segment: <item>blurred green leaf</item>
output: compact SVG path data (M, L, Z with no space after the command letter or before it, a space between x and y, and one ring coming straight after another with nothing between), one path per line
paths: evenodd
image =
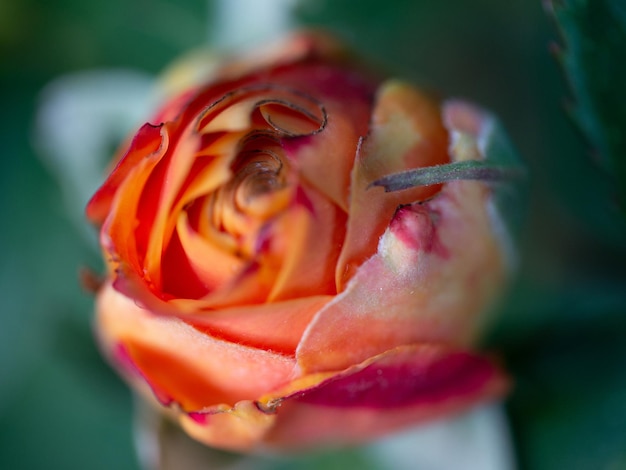
M548 4L563 38L564 48L556 47L555 52L569 83L573 97L570 114L588 142L594 157L614 181L622 212L626 214L626 3L622 0L551 0Z
M527 336L508 346L507 354L509 366L515 373L516 384L509 406L517 439L521 468L532 470L592 470L599 469L616 470L626 468L626 427L623 420L626 415L626 378L623 373L626 367L626 345L623 340L626 323L623 308L596 311L602 319L601 323L591 316L576 318L570 310L564 309L558 314L558 321L554 321L538 334Z

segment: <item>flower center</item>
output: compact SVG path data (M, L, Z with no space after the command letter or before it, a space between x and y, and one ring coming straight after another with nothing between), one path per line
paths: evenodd
M234 177L229 186L232 186L234 206L238 211L259 217L265 220L273 215L284 207L286 202L283 196L286 185L286 178L284 172L284 165L279 155L270 150L257 150L243 153L239 157Z
M245 258L254 258L260 248L259 242L272 220L286 209L292 199L293 187L290 183L290 164L284 156L279 143L270 134L260 133L247 138L242 144L240 150L231 166L232 176L230 180L213 193L210 208L210 225L221 233L220 239L227 235L230 241L227 245L239 256Z
M301 221L296 223L298 236L292 236L291 209L301 204L300 162L294 158L291 143L298 139L302 145L309 143L309 138L323 131L327 124L326 110L319 102L307 94L281 86L261 84L242 88L226 93L203 110L194 122L191 131L200 137L195 155L201 164L212 165L203 168L216 169L212 176L206 170L208 185L188 185L195 190L188 192L196 198L184 206L184 221L188 232L183 232L182 247L206 292L192 295L203 295L229 288L248 276L258 277L253 289L244 295L257 300L271 294L273 283L283 268L283 260L292 251L298 252L303 231ZM190 172L197 178L199 172ZM188 254L193 249L194 257ZM196 255L202 250L203 256Z

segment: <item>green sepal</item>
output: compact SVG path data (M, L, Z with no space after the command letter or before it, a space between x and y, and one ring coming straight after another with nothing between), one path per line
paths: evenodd
M416 187L434 185L456 180L476 180L492 182L501 182L513 180L523 177L524 173L520 168L505 166L488 161L462 161L410 170L386 176L373 182L371 186L382 186L387 193Z
M440 165L409 170L385 176L371 183L370 187L381 186L388 192L398 191L415 187L444 183L457 180L474 180L486 182L492 185L494 205L506 225L508 233L514 237L518 234L526 210L528 187L528 176L527 171L509 140L508 136L496 118L490 117L490 124L483 129L484 134L480 139L485 143L481 147L482 155L480 160L466 160Z

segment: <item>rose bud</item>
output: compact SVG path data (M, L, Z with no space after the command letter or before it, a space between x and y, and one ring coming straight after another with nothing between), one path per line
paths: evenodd
M404 82L382 80L359 67L330 39L302 32L267 52L224 62L203 82L172 98L123 148L110 175L88 204L87 217L98 226L109 278L97 292L96 329L103 352L130 383L174 419L194 438L209 445L240 451L305 448L318 445L359 443L409 425L460 411L475 403L503 396L508 380L495 361L472 350L485 320L485 314L502 289L507 273L507 247L502 223L494 206L491 172L481 170L493 122L490 116L469 104L454 101L442 103ZM407 183L403 190L390 190L397 172L434 170L426 183Z

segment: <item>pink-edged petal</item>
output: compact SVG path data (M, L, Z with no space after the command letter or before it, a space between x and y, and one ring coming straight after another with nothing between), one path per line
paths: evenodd
M179 414L177 418L183 429L193 438L208 445L222 449L242 452L259 450L263 447L262 443L265 436L276 420L277 416L261 410L254 401L241 401L232 408L226 409L219 409L204 413Z
M323 129L317 134L284 140L283 145L287 154L297 163L302 178L306 180L318 191L347 212L349 205L350 174L357 152L360 139L367 134L376 83L344 68L318 64L302 67L294 71L286 78L295 83L323 105L326 118Z
M374 254L378 240L387 227L398 205L424 200L436 193L438 187L415 188L395 193L386 193L380 188L369 188L372 182L386 175L410 169L445 163L449 161L447 150L448 136L442 122L439 106L435 100L411 86L400 82L392 81L381 84L373 110L369 136L362 144L352 170L350 193L350 215L346 238L336 272L338 287L342 288L353 275L357 267Z
M377 253L360 267L343 292L316 316L304 336L297 353L300 366L307 371L336 370L361 361L398 345L419 342L437 342L466 345L474 340L483 323L485 311L489 308L507 279L504 258L491 217L489 188L478 181L455 181L445 185L439 194L427 202L404 207L398 211L379 244Z
M403 427L460 411L475 403L500 397L508 388L508 380L491 360L466 351L452 349L437 343L396 348L348 369L311 387L281 398L268 398L277 415L276 423L265 438L268 445L293 449L318 445L340 445L363 442ZM262 400L260 405L268 405Z
M494 187L493 196L489 203L489 211L494 232L504 253L509 271L514 270L517 264L517 254L513 234L516 224L511 222L519 215L523 191L520 187L524 181L525 169L503 134L503 131L492 114L471 103L460 100L454 99L446 101L443 105L443 113L444 123L450 134L450 146L449 150L453 161L482 160L488 160L510 170L515 179L506 182L506 186ZM506 193L505 199L506 203L497 200L503 195L498 192ZM512 200L510 194L515 195Z
M493 117L483 110L470 103L459 100L449 100L443 104L443 115L444 123L450 134L450 144L449 149L454 161L477 160L485 159L487 148L487 141L493 128Z
M301 377L281 388L256 400L242 400L232 407L221 406L197 412L178 414L177 418L184 429L194 438L206 444L236 451L253 452L284 449L300 450L317 446L337 446L361 443L400 429L404 427L461 411L477 403L495 399L503 395L509 387L509 381L493 360L462 350L457 350L438 344L421 344L396 348L340 372L322 373Z
M156 315L136 305L134 301L121 294L107 284L101 290L97 299L97 324L100 342L106 354L123 368L130 363L138 373L127 377L146 391L146 384L159 395L162 400L166 398L188 411L195 411L222 405L231 408L237 401L253 399L288 382L293 374L294 362L291 357L264 350L213 338L175 317ZM119 364L119 351L123 351L123 364Z

